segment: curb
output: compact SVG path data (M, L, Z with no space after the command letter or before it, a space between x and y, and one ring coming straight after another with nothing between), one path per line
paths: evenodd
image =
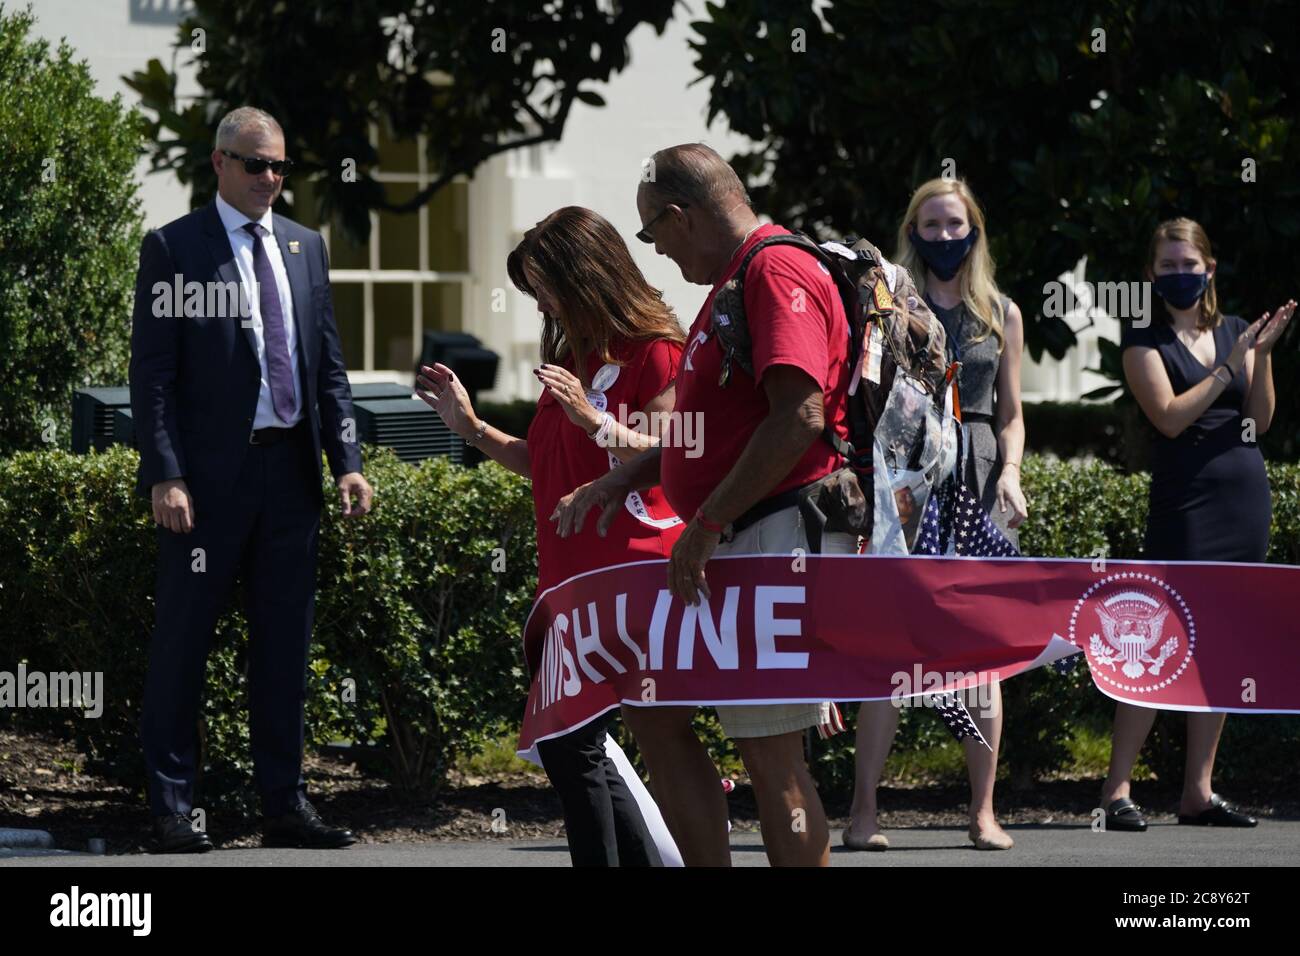
M45 830L0 828L0 848L45 849L50 849L54 847L54 841L52 835Z

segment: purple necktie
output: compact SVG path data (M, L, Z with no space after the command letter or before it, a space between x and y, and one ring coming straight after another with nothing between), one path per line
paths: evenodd
M287 334L276 280L261 237L267 232L260 224L251 222L242 227L253 236L253 257L255 278L259 288L259 299L269 383L273 406L277 416L286 423L290 421L295 407L292 374L292 365L287 342Z

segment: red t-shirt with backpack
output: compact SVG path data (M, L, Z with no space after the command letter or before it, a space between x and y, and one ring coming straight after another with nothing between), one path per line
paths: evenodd
M765 248L749 264L744 281L745 312L752 341L753 377L733 361L727 385L720 384L724 356L710 322L715 295L733 276L751 247L765 237L789 233L782 226L766 225L756 230L735 254L705 302L689 332L676 385L675 415L693 416L700 445L692 449L683 442L668 442L661 453L661 482L669 504L688 521L733 467L770 409L762 385L763 374L773 366L786 365L803 370L822 389L825 419L846 439L849 335L842 299L833 278L822 263L803 250L782 244ZM771 490L767 497L811 483L840 467L840 457L824 438L816 437L788 475Z

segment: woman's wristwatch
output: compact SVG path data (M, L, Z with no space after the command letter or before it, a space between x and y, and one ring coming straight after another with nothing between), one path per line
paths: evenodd
M1212 374L1214 378L1227 388L1230 385L1236 373L1232 370L1230 365L1226 361L1215 368ZM1227 369L1228 375L1226 379L1219 376L1219 370Z

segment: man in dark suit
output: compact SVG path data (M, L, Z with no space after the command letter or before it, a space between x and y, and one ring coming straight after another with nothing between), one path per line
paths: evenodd
M289 168L282 131L270 114L241 106L219 123L212 160L219 182L216 201L146 235L142 244L132 324L131 401L141 459L137 491L151 497L158 540L156 611L140 727L157 851L202 852L213 847L198 820L191 819L199 747L196 732L206 659L215 624L238 575L243 585L249 629L250 722L255 776L263 807L263 845L341 847L355 842L349 830L327 827L308 801L301 772L307 661L313 621L318 532L322 508L321 450L326 454L346 515L363 515L371 508L372 490L362 475L351 395L332 309L327 256L322 236L270 211Z

